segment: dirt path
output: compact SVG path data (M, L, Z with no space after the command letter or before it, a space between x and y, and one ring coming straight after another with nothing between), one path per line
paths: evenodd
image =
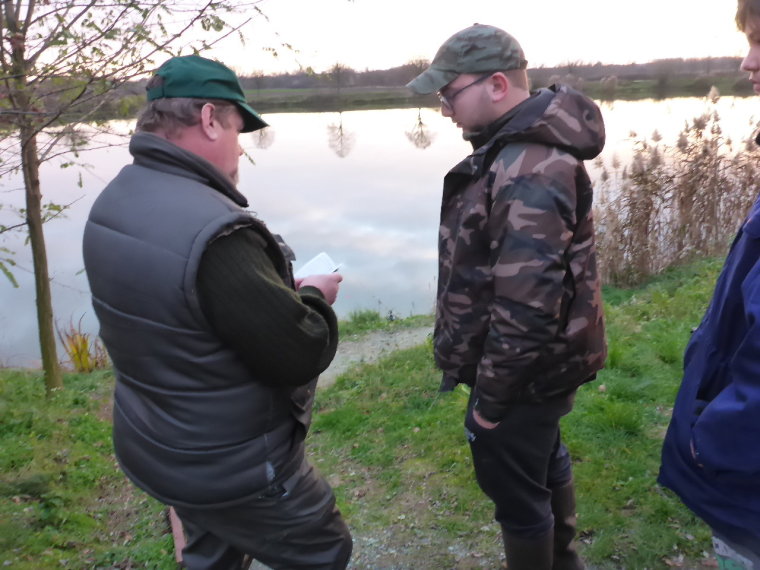
M432 326L415 328L390 331L378 331L372 332L355 340L345 340L340 343L336 356L328 369L320 375L318 387L330 386L338 376L354 365L367 362L373 362L396 350L407 348L424 343L427 337L432 334Z

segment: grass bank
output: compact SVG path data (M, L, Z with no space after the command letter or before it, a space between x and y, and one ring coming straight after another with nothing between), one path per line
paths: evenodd
M492 522L492 507L475 485L461 425L468 394L463 388L447 395L435 392L439 375L431 361L428 345L396 353L387 359L344 376L320 395L310 445L317 464L335 486L339 501L358 537L380 534L383 548L363 568L497 568L501 550L498 527ZM595 382L580 389L574 412L563 420L563 434L574 457L578 491L579 528L584 557L597 568L636 569L698 566L709 547L708 531L673 495L656 485L660 447L679 382L683 350L692 328L697 325L709 298L720 264L716 261L705 261L666 273L638 290L607 289L606 294L610 354L607 367ZM358 546L370 547L359 539Z
M439 107L439 101L435 95L418 96L404 86L388 87L343 87L339 90L333 87L247 90L246 95L256 110L265 113L340 111L418 107ZM625 100L658 99L681 97L705 97L714 85L722 95L748 96L752 95L751 83L743 79L738 81L735 77L718 77L667 77L616 81L614 88L600 81L582 81L577 87L591 98L604 101Z
M356 368L319 393L310 442L312 460L332 484L357 541L353 568L496 568L502 558L498 530L492 519L491 506L475 485L461 423L468 394L461 389L449 394L437 393L438 373L433 366L429 345L398 352L377 363ZM699 568L709 547L708 530L670 494L656 485L660 445L680 378L681 357L691 329L698 323L713 288L720 261L703 261L670 272L637 289L607 289L606 296L610 353L608 364L597 381L580 389L575 411L563 421L563 433L576 461L582 554L598 569ZM125 483L112 458L108 423L111 376L106 373L68 376L65 389L46 402L39 374L0 370L0 565L11 568L174 568L168 525L161 507Z
M373 331L384 331L391 332L406 329L433 325L434 319L433 315L416 315L400 319L391 312L383 316L376 310L359 310L350 312L348 320L339 322L339 335L341 340L355 340Z
M339 91L334 87L247 90L246 95L256 110L265 113L343 111L374 109L429 107L439 107L439 101L435 95L418 96L403 86L391 87L342 87ZM714 85L722 95L752 96L751 84L744 80L738 81L733 77L675 77L617 81L612 89L600 81L584 81L577 87L591 98L606 101L623 100L660 99L682 97L705 97Z
M110 419L112 375L102 371L88 374L66 375L64 389L46 400L41 373L3 369L0 373L0 541L0 566L13 569L86 568L173 568L173 548L163 508L127 483L118 468L112 454Z
M302 88L267 88L246 90L246 97L256 110L262 113L318 112L335 112L361 110L430 107L439 108L439 101L435 95L417 96L404 86L368 87L345 86L340 88L326 86ZM676 77L617 81L614 88L599 81L583 81L578 87L591 98L606 101L622 100L659 99L682 97L704 97L714 84L722 95L752 96L751 84L745 80L738 81L733 77ZM132 120L144 104L144 95L123 95L104 109L100 120L120 118Z
M594 99L610 100L625 100L660 99L680 97L705 97L713 85L717 88L720 94L728 96L749 96L753 94L750 82L746 81L744 77L738 78L734 76L693 77L663 76L645 79L629 80L622 79L616 82L614 90L600 81L586 81L582 83L581 88L588 96Z

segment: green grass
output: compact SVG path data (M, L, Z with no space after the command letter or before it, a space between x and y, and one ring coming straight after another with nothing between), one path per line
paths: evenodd
M563 434L575 460L582 553L595 568L666 568L681 555L696 564L710 548L708 529L669 492L656 485L660 447L679 383L683 350L693 327L697 325L711 294L721 261L708 260L670 271L637 290L605 289L610 355L609 362L596 381L580 388L574 411L563 420ZM463 387L450 394L437 393L439 375L432 362L430 345L399 352L379 363L363 366L346 374L320 394L309 446L316 464L334 485L341 507L358 535L384 529L389 545L401 548L410 534L430 546L399 567L454 568L469 562L495 568L501 549L497 529L492 520L492 506L477 488L461 427L468 394ZM460 544L458 557L434 545Z
M374 331L390 331L402 329L428 326L432 327L434 319L433 315L417 315L404 318L399 318L391 312L384 317L376 310L357 310L350 313L347 320L339 321L339 333L341 340L354 340Z
M0 370L0 567L35 570L47 568L174 568L173 546L164 507L126 481L115 462L111 440L110 408L113 378L109 371L66 375L64 382L65 388L46 400L43 380L40 371ZM373 311L358 311L340 325L343 335L353 339L371 330L389 330L432 324L432 316L421 316L390 320Z
M713 85L717 87L721 95L738 96L748 96L752 94L751 84L738 75L734 76L695 77L689 76L665 76L659 79L655 78L632 80L620 80L617 89L612 93L605 92L604 87L597 81L587 81L583 83L582 89L590 98L612 100L636 100L650 98L660 99L674 97L705 97Z
M16 569L73 568L124 568L131 567L174 568L172 552L173 547L161 506L128 484L116 466L111 447L109 412L112 377L102 372L65 376L65 388L46 400L41 373L5 370L0 373L0 551L0 565Z
M440 374L434 369L430 343L394 353L380 362L356 367L319 392L308 446L314 463L330 482L361 550L373 540L386 559L367 568L491 568L499 566L501 547L498 528L492 520L492 506L476 486L461 425L468 394L461 388L444 395L437 391ZM673 495L656 484L661 442L680 379L681 357L691 329L698 324L713 288L720 262L711 259L673 270L634 290L605 289L610 354L607 366L596 381L581 388L574 411L563 420L563 434L575 460L582 555L597 569L665 569L685 556L684 567L696 568L709 545L709 531ZM46 400L40 373L1 370L0 383L0 565L22 569L69 568L174 568L171 539L163 508L125 482L114 461L110 439L109 407L112 377L104 372L66 376L65 389ZM341 326L345 334L356 335L378 327L415 326L415 320L399 323L362 310ZM419 324L430 324L428 315Z
M368 109L381 109L432 106L437 99L431 96L417 96L404 86L390 87L343 87L339 90L334 86L285 89L255 89L246 91L246 96L259 112L303 112L342 111Z
M439 103L433 95L423 96L415 95L405 86L385 87L360 87L344 86L338 91L335 86L304 88L252 89L246 90L246 96L256 109L264 113L340 111L371 109L437 107ZM581 90L592 98L614 100L635 100L647 98L690 97L705 97L713 84L725 95L748 96L752 94L750 83L738 75L727 77L718 76L708 78L691 76L655 78L632 80L619 80L617 89L612 93L606 92L600 82L595 80L584 81Z

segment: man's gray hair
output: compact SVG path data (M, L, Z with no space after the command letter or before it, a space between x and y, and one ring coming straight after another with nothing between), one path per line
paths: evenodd
M211 99L171 98L162 98L150 102L137 118L136 132L161 132L168 136L174 135L179 131L184 128L196 125L200 122L201 110L205 104L210 103L215 106L219 120L225 127L229 126L228 116L236 108L234 104L228 101Z

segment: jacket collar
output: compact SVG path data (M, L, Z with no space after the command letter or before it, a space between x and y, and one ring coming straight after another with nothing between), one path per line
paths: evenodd
M475 150L485 145L494 138L522 132L542 116L552 99L554 94L548 90L540 90L531 94L529 98L521 102L479 132L467 134L464 138L470 142Z
M132 136L129 146L129 151L133 155L135 164L152 169L185 177L198 181L215 189L242 207L248 207L247 199L237 189L232 182L213 165L201 157L180 147L161 137L150 133L141 132Z

